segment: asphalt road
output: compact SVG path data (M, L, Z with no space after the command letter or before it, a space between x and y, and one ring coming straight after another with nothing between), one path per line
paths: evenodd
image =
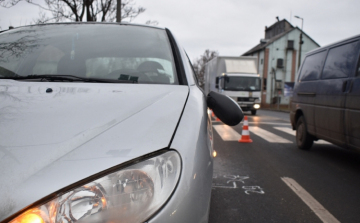
M346 150L325 142L315 143L310 151L303 151L296 148L295 137L290 125L287 113L264 111L260 110L256 116L248 115L250 132L252 143L240 143L230 136L242 133L242 124L227 129L221 122L213 122L214 132L214 149L218 152L214 160L214 172L209 223L236 222L327 222L349 222L360 222L360 154ZM299 190L297 195L291 188L295 185L284 183L289 178L303 189ZM310 203L310 207L305 202Z

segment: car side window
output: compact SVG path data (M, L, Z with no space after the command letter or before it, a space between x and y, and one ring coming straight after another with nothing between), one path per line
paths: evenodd
M344 78L347 77L352 76L355 68L358 57L359 51L359 41L356 41L332 48L330 49L325 63L324 68L322 75L322 79Z
M325 59L326 53L326 51L322 51L322 52L317 53L306 57L303 64L300 75L300 80L303 81L317 80L319 77L323 63Z

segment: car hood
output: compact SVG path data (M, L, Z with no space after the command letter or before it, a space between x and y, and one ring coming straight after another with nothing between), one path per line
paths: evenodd
M0 80L0 221L21 210L42 198L73 183L114 166L160 149L168 147L186 101L188 91L188 86L163 85L119 84L32 82L21 82L10 80Z

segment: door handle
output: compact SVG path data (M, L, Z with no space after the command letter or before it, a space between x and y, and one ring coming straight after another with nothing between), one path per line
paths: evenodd
M349 89L349 91L347 92L351 93L353 86L354 81L351 81Z
M342 88L342 92L345 92L346 90L347 85L348 81L349 80L347 80L343 82Z

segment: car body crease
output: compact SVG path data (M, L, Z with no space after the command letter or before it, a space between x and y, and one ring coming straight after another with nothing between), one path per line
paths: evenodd
M190 87L188 87L188 94L185 101L183 108L178 121L176 126L174 130L174 132L170 140L168 147L170 149L177 130L179 125L185 109L189 96L190 92Z

